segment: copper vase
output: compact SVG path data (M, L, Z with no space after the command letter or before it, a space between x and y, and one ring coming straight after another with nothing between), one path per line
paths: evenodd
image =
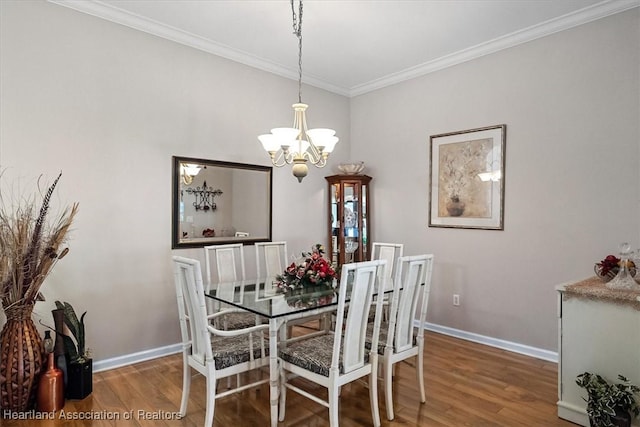
M7 320L0 334L0 406L3 411L23 412L33 408L35 402L37 381L43 365L42 339L31 317L33 304L9 307L4 310Z
M37 395L37 407L39 412L48 412L57 411L63 408L65 402L64 391L64 380L62 371L56 367L53 351L48 354L48 364L47 368L41 375L38 386Z

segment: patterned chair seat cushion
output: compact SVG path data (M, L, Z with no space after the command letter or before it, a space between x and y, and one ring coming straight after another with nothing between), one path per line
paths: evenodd
M239 335L240 336L226 337L212 335L211 338L213 355L216 369L222 369L245 362L250 361L250 355L249 334ZM261 358L261 349L260 340L262 340L265 358L269 356L269 342L263 337L261 333L252 333L253 358L257 359Z
M387 343L388 335L389 324L386 322L381 322L379 335L378 342L378 354L384 355L384 351ZM366 349L371 349L372 340L373 324L368 322L367 329L367 334L365 344ZM417 340L414 328L413 341L414 347L417 343Z
M334 340L334 334L327 334L299 341L289 344L284 348L279 351L279 357L288 362L318 374L328 377L331 365ZM339 365L339 372L344 373L342 360L342 356L340 356ZM368 352L365 356L365 362L368 362Z
M234 312L230 311L230 312L216 319L215 320L215 327L219 329L228 330L236 330L256 326L256 315L251 313L245 312Z

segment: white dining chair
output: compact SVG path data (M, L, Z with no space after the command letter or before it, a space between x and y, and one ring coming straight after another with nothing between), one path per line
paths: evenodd
M244 246L242 243L232 244L210 245L204 247L205 257L205 266L206 278L205 283L207 292L215 287L217 294L221 297L231 300L235 292L234 283L245 280L246 278L244 252ZM256 316L250 313L240 310L228 307L222 307L216 306L215 310L225 311L227 315L216 320L219 322L216 326L225 329L234 329L243 328L256 325ZM239 298L244 297L240 293Z
M206 377L206 409L204 426L210 427L214 421L215 400L234 393L269 382L268 378L256 380L242 385L238 382L235 387L221 392L217 392L217 380L268 366L268 343L263 336L269 325L261 325L231 331L215 329L210 321L225 313L220 312L209 314L206 307L204 289L199 261L181 257L173 256L175 283L182 343L183 365L183 385L180 412L181 416L186 416L191 380L191 368Z
M256 266L257 278L268 278L275 279L276 276L282 274L286 267L287 257L287 245L286 241L279 241L277 242L256 242L255 244Z
M388 268L385 271L385 285L387 289L391 287L391 280L394 276L397 259L403 255L403 244L395 243L372 242L371 260L386 259Z
M280 421L284 420L285 416L287 388L294 391L328 408L330 426L335 427L339 425L338 413L339 391L343 385L367 376L373 425L380 426L377 395L377 352L366 349L365 342L370 309L374 306L374 295L380 286L379 278L386 265L386 260L377 260L342 265L341 278L338 294L336 332L329 331L322 335L289 343L279 349L280 377ZM329 399L325 400L298 386L291 383L290 379L300 377L326 388ZM372 329L373 348L377 348L377 334L380 326L382 306L378 297L375 307L375 318ZM347 289L351 289L349 308L345 315Z
M388 268L385 270L384 281L384 286L385 290L389 290L393 287L392 278L394 277L396 262L399 257L403 256L403 244L395 243L372 242L371 260L383 259L387 260L387 264ZM389 316L388 303L388 298L386 296L383 302L384 305L383 310L383 318L386 322Z
M388 420L393 420L394 416L392 395L393 369L395 364L404 360L415 357L416 374L420 390L421 402L425 402L423 363L424 351L424 332L431 282L431 278L434 258L432 254L427 255L407 256L398 258L389 315L389 321L381 324L379 336L375 336L374 326L368 325L367 342L369 348L375 348L374 338L378 338L378 354L380 355L384 381L385 399ZM415 316L420 305L419 317ZM416 327L415 320L419 320Z

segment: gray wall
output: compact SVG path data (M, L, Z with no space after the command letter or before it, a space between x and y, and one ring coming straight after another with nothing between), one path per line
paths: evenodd
M593 276L593 264L611 253L617 253L619 242L628 241L639 248L640 152L640 57L639 9L638 8L352 99L351 106L352 150L372 168L374 240L405 242L406 253L434 252L435 264L428 320L434 323L544 349L557 350L556 284ZM428 228L429 135L506 123L507 127L504 231ZM454 292L461 295L461 307L451 305ZM390 156L390 150L398 150L398 155Z
M433 252L436 256L429 322L552 351L557 348L555 284L590 276L593 263L627 240L639 247L640 154L638 9L627 12L349 100L318 89L305 86L302 99L310 105L308 120L312 127L333 126L341 138L331 164L350 158L365 161L372 180L373 240L405 242L405 253ZM88 310L88 343L99 361L176 343L179 339L170 257L173 253L201 258L201 250L170 250L171 155L267 165L268 161L255 137L275 126L291 123L297 83L53 4L42 2L0 1L0 161L3 191L18 176L26 189L41 172L50 179L62 169L58 203L80 202L80 211L72 237L70 254L57 266L42 288L48 301L37 305L37 314L48 320L54 299L68 300L81 311ZM505 231L435 229L427 227L428 135L502 123L507 123ZM326 176L334 172L312 168L301 185L290 174L290 168L274 170L274 240L288 240L290 253L305 250L314 242L326 242ZM453 292L461 294L461 307L450 305ZM253 249L246 253L250 273Z
M71 238L69 255L61 261L47 279L42 289L48 301L36 305L36 315L49 322L54 300L68 300L79 311L87 310L87 341L98 361L176 343L180 340L171 263L171 254L201 258L202 250L171 250L171 169L172 155L266 165L271 164L256 136L279 126L289 126L293 120L292 104L297 101L297 83L175 43L44 1L4 1L0 1L0 168L5 170L1 183L4 192L19 180L24 190L34 188L39 173L51 180L62 170L57 205L79 201L80 209ZM326 240L325 177L332 171L313 167L301 185L287 168L273 170L274 240L288 240L290 251L299 252ZM349 99L319 89L303 87L303 100L309 104L308 121L311 127L333 127L341 139L333 156L334 165L349 154ZM245 254L251 274L254 249L251 245Z

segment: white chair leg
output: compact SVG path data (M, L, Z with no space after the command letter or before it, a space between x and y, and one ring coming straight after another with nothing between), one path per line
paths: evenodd
M378 403L378 397L377 384L378 380L377 375L377 362L372 365L372 370L369 376L369 390L371 410L373 422L373 427L380 427L381 423L380 419Z
M339 388L336 384L331 384L328 388L329 417L330 427L339 427L339 413L338 409L339 399Z
M387 411L387 420L394 420L393 401L392 391L393 375L395 364L390 363L389 359L385 358L384 373L385 400Z
M207 393L206 406L205 421L204 426L209 427L213 425L214 414L215 406L216 381L212 372L206 376L206 389Z
M186 356L186 354L183 358L183 380L182 395L180 409L180 414L184 416L186 415L188 400L190 389L191 377L191 373Z
M282 366L280 368L280 385L279 408L279 420L280 422L284 421L285 416L286 402L286 373Z
M426 399L424 385L423 363L423 359L424 359L422 346L419 347L419 352L417 356L417 365L416 370L418 378L417 379L419 384L421 396L421 401L422 403L426 402Z

